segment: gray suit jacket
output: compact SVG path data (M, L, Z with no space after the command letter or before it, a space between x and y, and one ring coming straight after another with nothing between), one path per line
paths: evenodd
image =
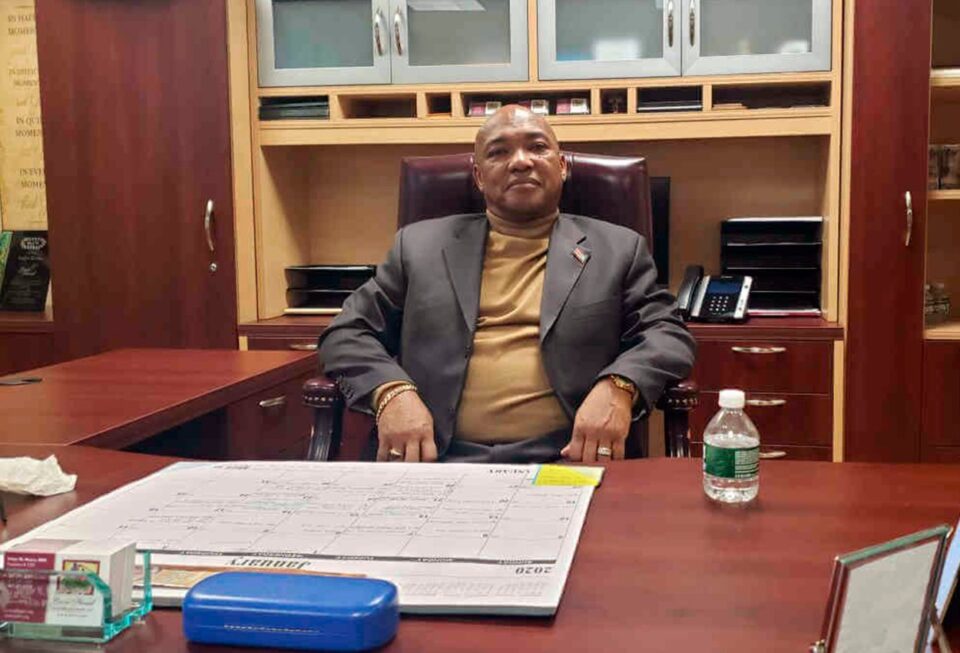
M442 457L453 439L457 412L471 351L478 310L482 266L489 223L482 213L420 221L397 231L395 244L373 278L349 297L341 313L320 337L320 357L326 374L335 380L350 407L368 411L371 392L383 383L399 380L413 381L433 416L438 450ZM644 239L632 230L594 219L562 213L554 226L549 245L540 316L540 339L544 368L562 406L571 418L596 380L615 373L634 381L641 395L641 414L654 404L667 383L687 378L694 360L695 343L678 316L674 299L667 291L655 289L656 270Z

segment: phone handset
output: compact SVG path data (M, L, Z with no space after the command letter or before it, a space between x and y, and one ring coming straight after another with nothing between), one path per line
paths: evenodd
M696 292L704 273L704 268L699 265L688 265L685 270L684 277L678 292L677 301L679 310L683 319L687 320L690 316L690 312Z

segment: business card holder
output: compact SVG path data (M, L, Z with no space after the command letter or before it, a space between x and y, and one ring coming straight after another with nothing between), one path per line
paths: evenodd
M114 616L112 591L106 582L95 573L82 571L24 570L0 570L0 638L37 639L102 644L111 640L135 623L143 619L153 608L149 552L142 552L142 590L135 594L132 607Z

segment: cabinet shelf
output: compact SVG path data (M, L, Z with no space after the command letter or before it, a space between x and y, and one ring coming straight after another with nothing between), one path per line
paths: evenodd
M937 340L960 341L960 318L953 318L948 322L934 326L928 327L924 330L924 337L928 340Z
M54 327L52 308L48 307L42 312L0 311L0 333L53 333Z
M945 69L935 69L931 71L931 97L934 103L940 102L951 103L955 103L960 102L960 68L949 68Z
M935 88L960 88L960 68L944 68L942 69L933 69L931 72L931 86Z
M928 201L960 201L960 189L944 189L942 190L930 190L928 194Z
M827 136L833 133L834 123L831 108L811 109L758 109L737 111L678 113L664 115L624 114L577 116L552 116L548 119L562 142L588 142L619 140L674 140L744 137ZM384 118L355 120L303 120L263 121L259 123L260 145L267 146L374 144L472 143L483 118Z

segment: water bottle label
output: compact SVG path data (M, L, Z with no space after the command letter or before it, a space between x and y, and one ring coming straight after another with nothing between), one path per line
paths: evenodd
M725 448L704 444L704 473L717 477L731 479L745 479L754 477L758 474L759 466L759 446L748 448Z

